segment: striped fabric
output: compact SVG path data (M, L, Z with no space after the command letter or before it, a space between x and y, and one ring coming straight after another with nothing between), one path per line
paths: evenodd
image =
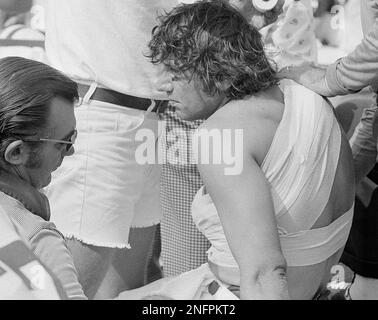
M87 299L84 294L81 286L78 280L77 272L75 268L72 256L68 248L63 235L57 230L54 223L45 220L38 215L33 213L25 208L23 204L27 200L22 197L22 193L19 193L20 201L0 191L0 208L4 210L14 225L16 230L31 248L34 253L39 259L54 275L62 285L68 299ZM47 199L45 205L49 205Z
M15 199L0 191L0 205L14 223L18 231L25 239L25 240L29 241L37 234L44 229L49 229L55 232L59 233L54 224L51 222L43 220L42 218L32 213L26 209L22 203Z
M29 247L22 240L20 236L16 231L15 227L4 211L2 206L0 206L0 300L9 299L68 299L59 281L46 268L33 253ZM0 193L0 198L4 195Z
M203 185L198 171L196 165L186 164L170 164L176 159L172 159L173 153L167 153L167 160L162 169L161 188L161 202L164 218L161 224L161 238L162 246L161 259L163 266L164 277L175 276L182 273L196 268L206 262L206 252L210 245L208 241L197 229L193 222L190 209L193 199L198 189ZM175 143L176 148L180 150L186 150L189 155L191 151L190 144L190 137L193 132L203 122L199 120L193 122L183 121L175 115L172 107L168 107L161 115L166 125L165 143L168 150ZM186 139L178 138L179 133L185 132ZM172 133L177 139L173 142L171 142ZM167 134L171 134L168 142L167 139Z

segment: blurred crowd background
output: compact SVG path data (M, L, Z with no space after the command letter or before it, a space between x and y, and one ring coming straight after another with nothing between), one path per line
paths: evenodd
M278 68L308 62L323 65L328 65L351 52L361 41L363 37L360 16L360 0L300 0L302 15L293 4L296 0L286 0L284 12L276 23L267 27L262 31L265 41L267 52L277 64ZM14 4L8 8L5 4L0 11L0 58L8 56L18 56L48 63L44 49L45 18L44 5L44 0L30 0L30 4L17 5L17 1L8 1ZM363 109L370 105L375 98L375 94L366 89L358 93L341 97L336 97L331 99L341 123L349 139L361 116Z
M312 28L317 40L317 62L321 64L328 64L350 52L360 41L362 37L359 0L308 0L311 5L314 18ZM0 10L0 24L1 28L0 37L3 40L23 40L26 42L16 41L3 41L0 44L0 57L15 55L30 58L41 61L46 61L43 52L43 48L40 41L43 41L45 24L44 13L43 0L32 0L29 6L21 5L12 8L12 10ZM272 26L268 29L273 30L277 27ZM294 0L286 0L287 4Z

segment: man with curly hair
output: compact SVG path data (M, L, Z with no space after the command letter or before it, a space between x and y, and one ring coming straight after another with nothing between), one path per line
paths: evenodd
M196 268L207 261L206 253L210 245L207 239L197 230L190 213L191 202L202 183L196 164L177 162L174 153L166 153L167 162L162 165L161 188L160 193L162 210L164 214L164 218L161 223L161 234L157 238L159 243L161 235L161 259L163 263L164 276L174 276ZM202 119L191 121L181 119L172 106L168 106L162 113L161 118L166 122L166 139L165 143L169 148L173 143L182 151L190 155L192 151L191 146L191 136L203 121ZM282 11L284 1L279 0L271 10L261 12L256 9L251 0L229 0L228 2L243 14L245 18L259 29L274 22ZM167 140L172 136L176 137L175 141ZM186 3L195 1L185 1Z
M146 294L176 299L210 299L238 297L245 299L314 299L325 289L330 269L338 260L346 242L352 221L354 200L353 167L349 146L327 101L315 93L291 81L278 83L275 72L265 54L260 34L239 12L222 1L201 2L177 7L162 17L149 45L151 62L163 65L172 78L161 86L166 93L178 116L185 120L204 119L195 137L202 138L207 132L219 137L208 141L200 140L195 151L197 164L204 186L196 193L192 205L192 216L197 227L212 244L208 252L208 263L174 278L158 281L144 290ZM227 144L235 151L233 156L242 160L242 171L229 171ZM219 145L223 147L221 161L215 160L219 154ZM241 138L233 140L237 132L241 132ZM138 297L143 297L142 290L138 290ZM201 148L206 141L208 148Z

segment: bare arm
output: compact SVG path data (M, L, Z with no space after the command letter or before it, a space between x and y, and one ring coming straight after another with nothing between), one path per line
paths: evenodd
M63 236L58 233L56 230L44 229L37 233L31 240L32 247L34 252L40 259L52 272L60 281L69 299L87 299L78 280L77 274L71 254L65 243Z
M266 123L260 124L248 120L250 130L244 125L243 144L243 169L240 174L232 175L225 175L224 169L229 167L223 163L219 165L209 164L198 165L199 170L208 191L216 205L229 246L239 266L241 275L241 299L288 299L288 292L286 278L286 263L281 250L269 185L253 154L260 147L255 145L256 136L261 137ZM230 128L230 123L235 128L240 128L238 122L226 115L226 118L207 122L205 129L213 129ZM210 152L214 149L212 145Z

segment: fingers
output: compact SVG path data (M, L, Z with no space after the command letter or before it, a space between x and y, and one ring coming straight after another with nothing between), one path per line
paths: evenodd
M295 72L293 72L293 69L297 67L289 66L287 66L278 71L277 75L276 75L278 79L283 79L285 78L295 80Z
M285 78L295 80L297 81L300 77L301 75L310 70L315 70L313 69L320 68L311 63L305 62L301 64L294 66L287 66L283 68L278 71L277 76L280 80Z
M287 77L288 73L287 68L289 67L287 67L280 69L277 73L277 75L276 73L277 78L282 79Z

